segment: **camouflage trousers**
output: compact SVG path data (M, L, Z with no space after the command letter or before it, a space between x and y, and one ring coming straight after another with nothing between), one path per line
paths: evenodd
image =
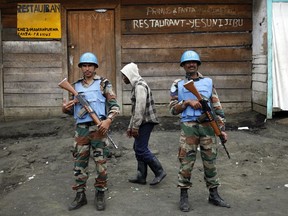
M191 177L193 168L196 161L197 149L200 146L200 155L202 160L204 171L204 179L206 183L207 188L211 188L219 186L219 181L217 175L216 165L217 151L217 141L212 127L210 127L208 123L204 123L200 124L195 122L181 122L181 133L180 137L179 146L178 158L180 162L180 167L178 175L178 187L185 188L189 188L192 186Z
M96 174L94 186L96 190L103 191L107 190L107 167L106 163L108 154L109 154L109 150L106 143L107 137L100 134L97 130L97 126L88 126L84 124L77 124L75 132L75 140L72 153L74 158L74 170L75 184L72 188L78 192L85 191L87 182L89 175L88 169L89 161L90 157L92 158L95 163L96 167ZM92 148L92 155L90 156L90 154Z

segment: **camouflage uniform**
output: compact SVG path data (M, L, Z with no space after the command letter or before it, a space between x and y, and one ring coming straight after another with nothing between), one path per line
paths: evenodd
M107 137L99 132L95 123L91 121L89 122L79 123L76 125L75 136L75 140L73 152L74 162L74 170L75 184L72 188L78 192L85 191L86 185L89 175L88 170L88 166L90 155L91 147L93 154L92 156L96 166L96 176L94 186L97 191L103 191L107 190L107 167L106 163L109 150L107 144ZM102 94L106 99L106 106L108 107L107 116L112 119L118 114L120 109L118 103L117 105L116 96L113 91L111 83L106 79L102 77L95 76L94 81L101 79L100 87ZM89 88L82 78L76 82L82 82L82 86Z
M207 188L213 188L219 186L219 181L217 175L216 165L217 151L217 140L213 129L208 122L199 123L196 121L188 121L184 122L181 122L181 133L180 137L179 146L178 158L180 162L180 167L178 175L178 187L183 188L190 188L192 185L191 179L191 175L196 159L197 152L197 148L200 147L200 152L203 164L204 170L204 179L206 183ZM181 107L182 101L178 101L178 83L182 80L178 79L174 81L171 87L170 94L171 98L169 107L172 114L177 115L185 111ZM218 118L218 125L224 129L224 125L225 117L215 88L213 86L212 90L212 94L209 99ZM199 73L200 79L204 77ZM187 82L188 80L184 81Z

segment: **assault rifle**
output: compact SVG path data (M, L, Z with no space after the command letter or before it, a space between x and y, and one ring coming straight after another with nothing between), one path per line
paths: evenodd
M98 125L102 122L101 121L98 117L97 115L91 107L83 95L79 94L78 93L74 88L67 80L67 78L65 78L57 85L60 87L66 90L74 95L77 100L84 108L88 113L92 119L95 124ZM109 135L107 132L107 137L112 144L117 150L118 147Z
M214 131L216 135L220 138L221 142L222 145L229 159L230 159L230 155L227 149L226 150L225 142L227 141L222 134L219 126L215 118L215 116L213 112L209 106L207 100L203 98L196 88L193 80L191 80L184 84L184 86L185 88L195 95L198 100L201 104L202 105L202 109L204 112L203 116L201 116L199 117L201 118L197 120L200 122L202 121L200 119L204 119L202 118L208 119L210 124Z

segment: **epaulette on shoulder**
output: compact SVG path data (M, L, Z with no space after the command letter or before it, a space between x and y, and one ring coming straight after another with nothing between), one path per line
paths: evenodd
M81 78L76 81L72 83L73 85L79 82L81 82L85 79L83 77Z
M174 84L178 84L178 82L179 82L183 79L177 78L179 79L174 80L173 84L174 82Z

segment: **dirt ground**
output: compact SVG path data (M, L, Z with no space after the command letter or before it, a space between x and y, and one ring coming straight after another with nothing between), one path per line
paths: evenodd
M196 215L210 215L219 216L225 215L282 216L287 215L288 191L288 116L286 112L274 116L273 120L265 120L265 117L253 112L227 116L227 127L229 138L226 146L231 156L229 160L220 144L217 164L219 176L222 184L219 190L220 195L233 207L229 209L216 207L207 202L208 194L203 178L203 170L199 156L192 174L193 186L189 191L189 201L193 210L188 213L183 213L178 210L179 196L179 190L176 186L178 167L177 154L179 134L179 123L177 118L173 117L160 118L161 124L156 127L152 134L150 141L151 148L158 157L167 173L167 177L157 186L130 184L127 179L136 173L136 163L132 146L133 140L126 137L125 132L128 121L126 117L120 117L113 123L111 136L120 148L116 149L111 147L111 156L108 163L109 189L106 195L106 210L100 213L107 216L138 215L157 215L161 216ZM58 118L0 122L0 216L36 215L47 216L85 215L87 216L100 214L93 205L94 195L93 183L94 179L94 165L91 160L89 168L91 172L87 192L88 204L80 209L69 212L66 207L74 198L75 194L70 187L73 183L73 159L70 151L73 141L73 119L65 115ZM152 181L153 175L149 169L147 182Z

